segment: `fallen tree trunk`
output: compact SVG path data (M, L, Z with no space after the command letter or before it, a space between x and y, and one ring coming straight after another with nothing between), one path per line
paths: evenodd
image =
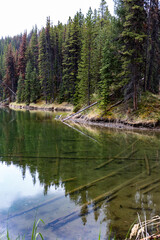
M76 115L88 109L97 104L98 104L98 101L84 108L73 114L72 114L61 121L63 122L70 119L71 118Z
M73 114L72 114L61 121L63 122L70 119L71 118L76 115L90 108L99 103L98 101L84 108ZM123 102L123 100L121 100L117 102L109 107L105 112L110 111L113 107L117 106Z
M160 178L159 178L157 179L156 179L145 184L139 187L139 190L142 190L148 188L149 186L158 182L160 182Z
M159 187L160 183L157 184L149 188L142 192L142 194L146 194Z

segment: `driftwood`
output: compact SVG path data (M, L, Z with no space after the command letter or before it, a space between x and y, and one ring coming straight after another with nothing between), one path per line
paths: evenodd
M95 168L95 170L99 169L105 166L116 159L118 157L123 153L127 151L126 150L132 147L135 143L139 141L140 140L137 140L129 146L124 150L119 153L115 156L106 162L99 165ZM130 155L126 157L129 158L130 157L137 152L137 151L138 150L134 151L133 152L129 154Z
M73 114L72 114L61 121L63 122L70 119L71 118L76 115L88 109L97 104L98 104L98 101L84 108Z
M131 163L133 164L130 164L121 168L120 169L109 174L100 178L89 183L85 185L81 186L66 193L66 195L71 195L87 189L95 185L95 184L104 180L115 175L122 170L136 163Z

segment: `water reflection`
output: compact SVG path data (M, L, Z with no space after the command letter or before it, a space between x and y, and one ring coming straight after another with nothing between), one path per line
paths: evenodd
M88 127L81 125L73 125L78 131L67 126L56 120L55 122L53 113L38 113L6 111L0 110L0 155L1 159L0 172L0 211L1 219L7 219L8 214L9 225L13 230L13 234L22 233L28 234L36 214L46 222L45 227L41 226L42 231L46 239L50 240L55 238L63 239L97 239L101 227L101 239L106 239L111 227L119 238L123 238L128 230L130 226L137 216L137 213L145 215L149 218L158 213L160 205L158 200L160 181L158 178L159 174L159 166L160 134L156 133L126 132L95 127Z

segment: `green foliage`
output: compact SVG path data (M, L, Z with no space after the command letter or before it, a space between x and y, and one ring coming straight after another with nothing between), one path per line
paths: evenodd
M46 101L47 101L47 72L46 68L47 70L46 61L47 63L46 56L46 44L45 29L43 28L40 34L39 41L39 60L38 58L39 64L39 77L42 91L43 95L44 96Z
M76 103L76 97L75 97L78 81L77 77L78 73L78 65L80 60L81 44L81 38L82 38L81 34L80 17L79 13L77 13L74 18L73 21L70 19L66 30L66 36L64 45L63 58L63 100L68 101Z
M134 108L137 108L139 92L144 89L158 93L159 89L159 69L158 65L159 53L159 20L158 16L159 6L151 0L150 5L146 5L144 0L114 0L116 17L111 16L105 0L101 0L99 9L92 12L90 7L85 19L81 11L76 14L73 19L69 19L68 23L64 25L58 21L58 26L52 26L48 16L45 27L38 32L36 26L28 35L24 32L23 36L10 37L0 40L0 77L5 84L0 86L0 99L12 95L8 87L17 91L17 101L20 102L24 101L28 104L35 101L41 97L46 100L46 103L56 101L60 102L65 101L70 102L76 105L90 104L93 99L93 95L99 94L103 108L105 109L110 100L110 94L115 99L124 96L125 101L133 97Z
M110 95L112 95L122 88L122 81L120 76L119 74L121 71L122 65L121 60L121 56L118 51L120 47L120 45L119 41L115 41L116 35L118 33L116 33L112 30L117 28L116 27L117 22L113 19L111 23L110 31L107 37L108 39L106 40L103 52L102 59L101 76L101 80L99 83L99 93L101 100L101 105L105 110L105 108L110 101ZM120 97L120 91L117 96Z
M24 99L27 105L31 104L30 103L30 100L31 96L30 98L31 90L31 82L32 68L30 60L27 64L26 68L26 72L25 85L25 91L24 89L25 93L25 99Z
M87 16L85 20L83 35L82 48L81 56L81 60L79 64L78 75L79 82L78 87L79 97L79 101L85 103L87 102L89 106L91 98L91 94L93 93L93 86L92 82L93 78L92 72L93 68L93 44L94 40L93 21L93 13L91 9L92 8L90 8L87 14Z
M20 74L18 82L17 95L17 101L18 103L26 101L25 100L25 95L24 88L25 90L24 84L24 80L22 76L22 74Z
M126 16L124 24L124 28L122 33L121 35L123 43L122 50L122 56L123 54L122 62L122 66L124 74L123 75L125 79L126 85L124 94L127 99L129 95L133 95L133 101L134 109L137 109L137 105L138 87L143 74L141 69L144 69L144 43L146 35L145 36L145 31L144 27L146 18L145 19L144 0L133 0L135 1L124 0L124 6L126 10Z
M44 239L41 233L37 231L39 223L42 222L44 225L44 221L41 219L39 219L36 223L36 219L34 222L32 232L31 240L36 240L38 237L39 235L41 239L44 240Z

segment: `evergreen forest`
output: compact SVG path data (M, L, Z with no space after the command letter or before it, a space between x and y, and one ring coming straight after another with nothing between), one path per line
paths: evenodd
M110 102L119 100L126 101L131 100L133 109L136 110L141 97L144 92L151 92L158 95L160 91L160 38L159 34L160 18L160 6L158 0L114 0L115 4L115 14L113 17L109 11L105 0L101 0L99 9L92 10L91 7L85 17L81 10L77 12L73 18L69 17L68 21L65 25L60 22L56 25L51 24L50 16L46 20L46 26L39 30L35 26L30 33L25 32L14 37L8 37L0 39L0 101L9 98L14 102L15 96L18 103L25 102L28 106L31 102L36 103L38 99L43 99L46 103L59 102L68 102L79 108L85 105L89 105L96 101L100 101L101 107L105 109Z

